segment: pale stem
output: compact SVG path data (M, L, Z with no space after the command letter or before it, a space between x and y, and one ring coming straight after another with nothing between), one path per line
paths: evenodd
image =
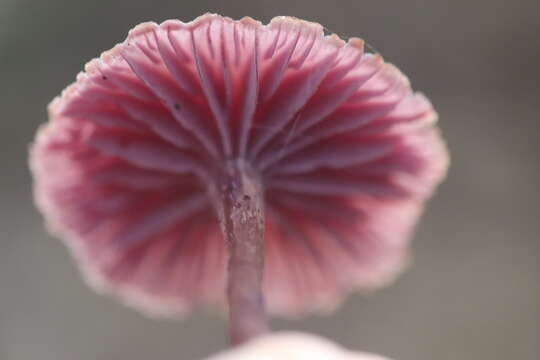
M258 175L242 161L236 160L227 164L225 173L222 181L218 186L214 195L217 210L219 215L221 227L228 251L228 270L227 293L229 308L229 333L231 344L235 345L246 341L253 337L268 331L267 321L262 290L262 282L264 262L264 201L263 190Z

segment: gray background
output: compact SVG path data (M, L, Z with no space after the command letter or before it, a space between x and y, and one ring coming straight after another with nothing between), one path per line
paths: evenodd
M451 149L453 163L449 176L425 215L414 242L415 262L408 272L393 286L368 297L352 296L335 315L292 321L274 320L275 329L290 328L322 334L333 338L346 346L381 353L400 360L507 359L534 360L540 358L540 259L538 191L539 176L540 30L540 1L493 0L323 1L318 0L228 1L164 1L0 0L0 360L198 359L225 346L223 318L213 313L198 313L181 322L150 320L108 298L97 296L84 285L62 244L44 233L41 218L33 208L26 160L27 147L38 124L46 121L46 104L69 83L85 62L124 38L129 28L142 21L178 18L187 21L208 10L237 18L248 15L266 22L275 15L293 15L322 23L340 35L360 35L409 75L415 88L429 94L441 116L440 124Z

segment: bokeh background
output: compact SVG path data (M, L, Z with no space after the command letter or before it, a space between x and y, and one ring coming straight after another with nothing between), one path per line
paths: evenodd
M225 347L225 323L218 314L200 312L180 322L151 320L109 299L95 295L85 286L62 244L45 233L40 216L33 207L26 151L37 126L46 120L46 104L70 82L86 61L124 39L129 28L142 21L178 18L188 21L209 10L236 18L248 15L266 22L276 15L291 15L319 22L338 34L363 37L390 61L398 65L411 79L414 87L429 95L440 114L440 125L451 149L453 165L448 177L426 214L414 240L415 256L413 265L395 285L367 297L354 295L334 315L290 321L274 320L274 328L304 330L328 336L349 347L377 352L400 360L508 359L535 360L540 358L540 243L539 239L540 121L540 2L536 0L402 0L390 1L254 0L234 1L92 0L0 0L0 360L199 359Z

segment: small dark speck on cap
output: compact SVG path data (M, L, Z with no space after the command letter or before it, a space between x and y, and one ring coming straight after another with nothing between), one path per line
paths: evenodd
M181 107L180 104L176 103L175 102L174 107L176 110L180 110Z

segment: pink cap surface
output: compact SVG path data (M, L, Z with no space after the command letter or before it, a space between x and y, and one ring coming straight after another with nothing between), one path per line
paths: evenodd
M187 24L176 20L141 24L130 31L127 40L87 64L84 73L49 105L50 122L40 128L31 152L31 167L35 181L35 197L51 231L66 241L91 286L155 315L179 315L199 304L223 305L224 301L226 250L208 190L227 159L243 159L259 172L265 189L266 217L264 291L270 313L287 315L332 309L350 290L368 290L382 286L392 279L408 260L408 240L425 202L446 172L448 156L435 124L437 116L427 98L411 90L408 80L396 67L384 62L380 56L364 52L361 39L340 40L336 35L325 36L321 25L287 17L277 17L266 26L248 18L236 21L216 15L205 15Z

